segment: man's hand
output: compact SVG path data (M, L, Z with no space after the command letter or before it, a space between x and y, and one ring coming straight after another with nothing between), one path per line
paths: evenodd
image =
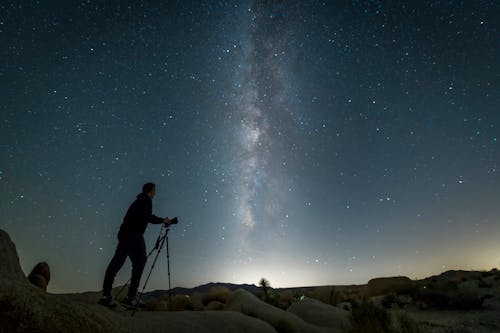
M167 217L163 219L163 223L165 226L169 226L170 224L170 219Z

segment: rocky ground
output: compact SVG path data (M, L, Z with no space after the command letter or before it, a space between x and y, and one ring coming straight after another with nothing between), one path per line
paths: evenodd
M477 333L500 332L500 297L495 297L484 302L484 307L480 310L424 310L412 309L406 310L410 317L420 324L423 332L440 333Z

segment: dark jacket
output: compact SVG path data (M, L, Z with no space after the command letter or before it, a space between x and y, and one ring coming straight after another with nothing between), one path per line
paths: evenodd
M124 237L142 237L147 227L148 223L159 224L163 222L163 219L152 214L152 200L146 193L142 193L137 196L135 201L130 205L124 218L118 234L119 238Z

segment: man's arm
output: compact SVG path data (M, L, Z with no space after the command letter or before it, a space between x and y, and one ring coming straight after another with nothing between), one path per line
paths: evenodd
M165 223L165 219L163 218L157 217L156 215L152 214L151 215L151 216L149 220L150 223L154 224L158 224Z
M163 223L165 226L169 226L171 224L171 220L167 217L163 218L158 217L153 214L152 214L150 219L150 223L155 224L159 224Z

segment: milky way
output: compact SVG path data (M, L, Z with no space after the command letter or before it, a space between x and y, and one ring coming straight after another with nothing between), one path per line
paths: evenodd
M238 159L239 180L238 193L239 210L238 221L244 225L243 238L244 244L255 228L262 228L276 236L285 217L283 202L287 190L286 175L280 174L280 166L287 165L283 148L290 144L296 126L292 119L293 114L290 104L290 80L294 79L289 65L296 52L294 52L294 27L289 24L293 10L282 5L267 6L260 3L249 8L250 15L245 22L246 28L243 32L241 63L240 69L237 74L238 80L238 88L235 93L235 112L240 124L235 127L239 134L241 154Z

